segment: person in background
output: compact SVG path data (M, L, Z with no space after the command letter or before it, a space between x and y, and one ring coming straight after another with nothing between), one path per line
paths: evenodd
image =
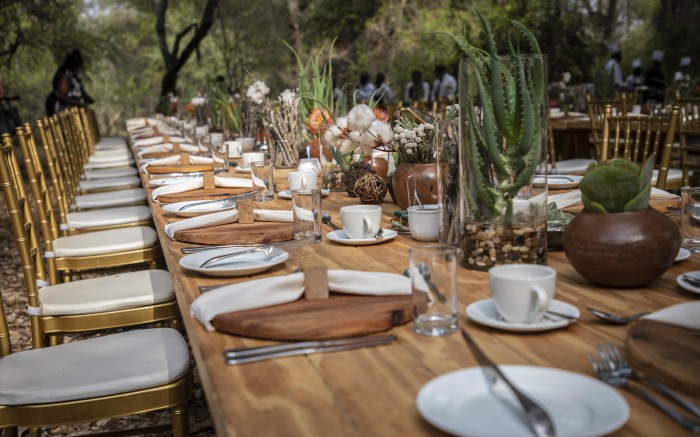
M457 81L453 76L448 73L444 65L437 65L435 69L436 78L433 83L432 92L432 100L437 101L441 100L444 101L454 101L457 88Z
M661 67L663 60L664 52L660 50L654 50L652 54L652 64L651 66L644 76L645 84L648 88L647 92L645 94L645 101L654 100L658 102L663 102L664 100L666 82L665 82Z
M616 91L621 92L625 85L622 74L620 63L622 58L621 51L618 45L614 43L608 44L608 49L610 54L610 58L605 65L605 70L613 85Z
M626 86L629 91L634 91L636 88L644 85L644 77L642 73L642 65L640 59L634 59L631 63L632 73L629 74L626 79Z
M80 49L75 49L67 56L54 75L52 82L53 92L47 97L46 108L49 116L64 109L75 106L84 106L94 103L94 99L91 98L85 90L81 78L81 71L84 65L82 55Z
M385 107L387 104L391 106L394 102L394 97L392 89L388 85L385 81L385 76L383 72L378 72L375 79L376 90L375 95L375 99L381 107Z
M360 73L360 83L355 95L355 98L358 103L363 102L368 103L376 89L375 85L370 81L370 76L368 71L364 71Z
M680 69L674 73L674 84L677 86L690 86L691 82L690 72L689 72L691 64L691 57L682 57L680 61Z
M427 102L430 98L430 86L428 82L422 80L421 71L415 70L411 74L412 79L406 86L404 100L406 102Z

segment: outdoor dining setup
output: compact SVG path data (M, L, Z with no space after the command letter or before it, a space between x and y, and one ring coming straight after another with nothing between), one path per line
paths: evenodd
M462 53L455 101L437 101L429 108L358 101L348 92L335 99L330 65L299 61L299 86L273 97L262 80L251 84L237 126L255 126L248 134L230 130L231 103L199 95L177 114L136 114L125 122L126 137L101 137L93 110L75 107L21 126L1 139L0 179L24 276L33 349L14 353L4 309L0 313L0 423L8 437L25 428L38 437L42 427L170 409L171 423L148 432L189 436L188 402L194 390L196 368L218 436L277 435L408 435L510 436L685 435L700 432L700 188L692 187L687 148L697 130L700 101L681 97L652 115L633 111L624 97L601 101L588 97L586 114L548 108L547 60L528 28L513 20L509 53L474 46L462 36L452 36ZM98 331L104 334L82 341L63 341L67 334ZM564 134L585 131L584 155L575 138ZM483 31L494 39L485 19Z

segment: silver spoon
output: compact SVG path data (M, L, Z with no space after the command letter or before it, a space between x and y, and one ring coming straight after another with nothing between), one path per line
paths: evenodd
M643 312L635 314L628 316L621 316L610 313L589 307L588 311L595 316L603 320L616 324L621 325L625 325L636 319L648 314L650 312Z
M326 224L336 231L339 231L341 228L336 225L332 222L331 218L326 212L322 212L322 222Z
M383 229L380 227L376 234L374 238L377 240L382 240L383 238Z

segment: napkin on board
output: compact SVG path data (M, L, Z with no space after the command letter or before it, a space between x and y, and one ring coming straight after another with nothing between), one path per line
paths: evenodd
M133 148L140 148L162 144L163 144L164 140L164 136L156 136L154 137L150 137L146 138L138 139L133 142ZM172 136L168 139L171 143L175 142L178 143L183 143L187 140L183 137L176 136Z
M190 314L198 320L208 331L214 331L211 321L218 315L293 302L301 297L304 291L304 272L286 275L269 277L228 285L203 294L193 301L190 308ZM411 295L411 280L404 276L392 273L355 271L349 270L328 270L328 284L331 291L349 294L376 295Z
M157 188L152 191L151 196L154 201L160 195L178 193L195 190L203 188L203 178L198 177L196 178L191 178L179 183L170 185L165 185ZM214 182L216 187L225 188L253 188L253 183L251 179L219 176L214 176Z
M151 146L147 146L142 148L138 150L137 155L140 159L143 155L153 153L167 153L172 152L174 147L172 142L169 143L159 144ZM206 152L207 148L188 143L179 143L179 147L182 152L193 153L199 153Z
M563 194L552 195L548 197L548 202L555 202L558 209L562 209L574 205L581 204L581 191L577 189ZM650 199L679 199L679 196L657 188L652 187Z
M134 117L126 120L127 131L130 131L142 128L146 126L151 126L156 125L160 123L157 119L153 118L145 117Z
M140 167L140 171L144 173L148 173L148 166L186 165L209 164L213 163L213 158L193 155L189 155L189 163L181 163L181 156L179 155L172 156L156 159L145 164ZM217 162L223 162L223 160L217 157Z
M177 231L202 228L238 222L238 209L228 210L194 217L170 223L165 226L164 231L172 240ZM280 210L274 210L254 209L254 221L279 222L289 223L293 222L293 215L292 211Z
M700 330L700 301L691 301L670 306L657 311L643 317L645 319L671 324L691 329Z

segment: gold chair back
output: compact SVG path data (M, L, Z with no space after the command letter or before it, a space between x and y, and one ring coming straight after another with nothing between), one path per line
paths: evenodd
M602 145L601 141L603 125L604 113L605 107L610 105L614 113L623 115L627 114L629 109L626 94L622 93L619 99L593 99L589 93L586 96L587 109L589 117L591 130L591 140L593 143L597 160L601 160L603 156L602 153Z

